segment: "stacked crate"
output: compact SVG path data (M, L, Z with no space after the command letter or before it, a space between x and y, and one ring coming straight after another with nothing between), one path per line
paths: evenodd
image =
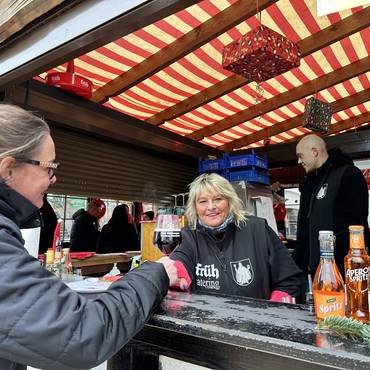
M240 155L224 154L222 158L207 160L199 159L199 174L206 173L215 172L225 177L230 181L245 181L267 185L269 184L268 165L267 156L257 156L252 149L251 152L247 154Z

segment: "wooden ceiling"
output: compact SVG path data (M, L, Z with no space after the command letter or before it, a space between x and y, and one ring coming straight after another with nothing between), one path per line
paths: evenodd
M177 12L75 58L75 72L88 78L93 82L94 90L91 101L141 120L148 125L157 126L220 150L229 151L253 147L262 147L265 139L270 139L271 145L295 140L309 131L301 127L305 101L312 95L332 104L333 110L332 124L329 135L335 135L369 123L370 7L359 7L321 17L316 17L316 0L203 0L182 9L180 4ZM259 24L257 13L257 3L262 23L300 44L302 59L299 67L262 83L263 94L257 91L255 83L221 68L221 57L224 46L237 39ZM44 82L47 73L51 71L66 71L65 63L38 74L35 79Z

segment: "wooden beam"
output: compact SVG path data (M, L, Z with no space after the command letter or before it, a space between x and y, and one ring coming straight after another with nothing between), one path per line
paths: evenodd
M302 125L303 113L293 118L276 124L263 129L256 132L252 134L233 141L217 148L227 151L232 151L233 149L242 147L259 141L265 139L300 126ZM369 100L369 88L358 93L342 99L335 101L331 104L333 111L333 113L341 111L351 107L365 102Z
M338 133L341 131L346 130L350 128L356 128L360 126L364 123L370 122L370 112L366 112L366 113L349 118L345 120L337 121L336 123L332 124L331 125L328 133L321 135L324 136L328 136L332 134ZM300 140L301 137L294 137L292 138L284 141L284 143L288 143L293 142ZM274 145L278 145L276 144L271 144Z
M51 10L62 3L66 2L66 0L34 0L30 2L26 2L18 0L16 1L8 1L10 0L0 2L0 44L23 29L32 22L45 15Z
M256 14L256 0L240 0L208 20L198 27L189 32L151 56L139 64L128 70L95 91L92 96L91 100L98 103L106 102L109 97L117 95L142 81L200 47L221 34L245 20ZM276 2L278 0L259 0L259 9L262 10L267 7Z
M234 74L229 77L190 97L156 114L146 120L149 123L158 126L165 122L176 118L205 104L215 99L239 88L250 82L251 82L242 76L237 74Z
M362 125L362 124L370 122L370 112L366 112L366 113L349 118L345 120L339 121L334 124L331 125L329 131L325 136L340 132L341 131L346 130L351 128L355 128Z
M370 25L370 7L369 7L330 26L300 41L302 58L337 41L342 39L363 29ZM182 115L223 95L240 87L249 82L240 75L232 75L216 85L204 90L185 100L149 118L147 122L157 125ZM219 121L213 124L188 134L187 136L196 140L200 140L204 137L213 135L223 130L231 116L224 120ZM217 129L219 124L221 129ZM229 128L234 126L230 124Z
M187 136L193 139L197 140L201 139L200 134L204 134L206 136L210 136L242 123L252 120L252 119L274 110L305 97L318 91L323 90L366 72L370 69L370 57L366 57L356 62L317 78L281 94L275 96L258 104L254 105L243 111L237 113L193 133ZM232 146L232 142L227 145Z
M144 1L143 3L131 9L124 13L117 14L109 21L75 37L35 58L27 60L25 63L8 71L0 76L0 84L1 88L5 88L15 84L24 82L45 71L98 48L106 44L166 17L179 11L195 3L199 2L199 0L158 0ZM14 45L5 48L9 58L18 54L20 48L28 48L32 45L42 44L43 40L43 33L49 32L50 24L48 23L39 28L32 37L24 38ZM78 20L78 11L83 15L91 5L100 3L96 1L83 1L73 9L58 17L59 23L64 19L69 20L71 16ZM75 25L79 30L79 23L77 20ZM85 19L80 21L84 23Z
M65 92L57 88L53 88L32 79L25 85L15 86L6 90L6 101L37 111L47 119L55 122L62 126L104 139L108 139L138 148L152 151L169 156L176 156L196 158L200 156L205 157L210 154L217 156L222 154L219 150L158 127L153 127L138 119Z

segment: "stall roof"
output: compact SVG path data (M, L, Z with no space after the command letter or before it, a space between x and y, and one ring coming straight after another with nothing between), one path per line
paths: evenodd
M319 17L316 14L316 0L204 0L75 58L75 72L90 79L94 86L92 101L139 119L150 125L157 126L216 148L227 151L262 146L265 139L270 139L271 144L293 141L309 131L302 126L302 116L306 99L314 95L321 100L331 103L334 111L330 133L334 135L368 124L370 120L369 84L370 50L370 7L362 6ZM262 24L300 44L302 56L301 66L262 83L262 92L257 91L255 83L223 69L221 65L223 47L259 25L258 8ZM65 63L41 73L33 78L44 82L48 71L66 71Z

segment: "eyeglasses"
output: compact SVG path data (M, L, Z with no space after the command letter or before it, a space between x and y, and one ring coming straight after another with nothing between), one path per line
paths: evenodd
M23 163L25 163L49 169L48 170L48 174L50 179L52 179L55 175L56 170L59 168L60 164L59 162L51 162L41 161L29 159L22 159L16 158L17 161Z

